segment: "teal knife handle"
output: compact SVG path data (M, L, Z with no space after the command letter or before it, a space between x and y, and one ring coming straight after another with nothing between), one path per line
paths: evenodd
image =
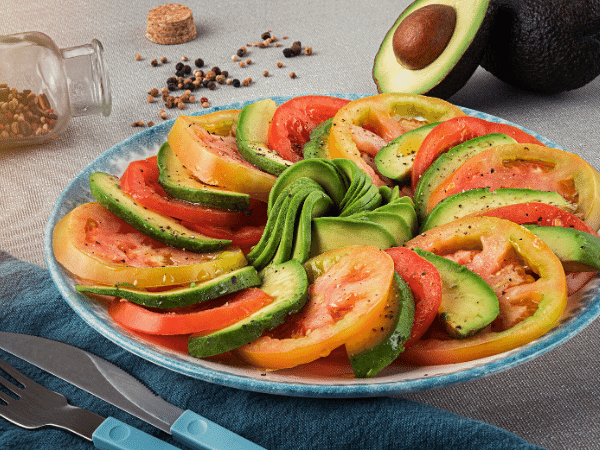
M116 419L109 417L93 432L92 439L95 447L104 450L137 450L141 449L148 450L180 450L175 447L155 437L145 433Z
M175 421L170 430L173 436L176 440L193 449L206 450L265 450L265 449L228 430L213 422L189 410L186 411Z

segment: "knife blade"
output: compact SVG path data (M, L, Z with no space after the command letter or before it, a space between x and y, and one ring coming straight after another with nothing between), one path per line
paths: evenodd
M134 377L106 360L74 346L50 339L25 334L0 331L0 349L12 354L46 371L172 435L175 440L191 448L203 450L259 450L263 448L190 410L184 410L169 403L154 393Z

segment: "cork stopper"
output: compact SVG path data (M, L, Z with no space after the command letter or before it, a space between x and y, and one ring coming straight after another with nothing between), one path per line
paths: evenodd
M190 41L196 37L196 28L191 9L185 6L177 4L165 4L151 9L148 13L146 33L146 37L153 42L166 45L179 44Z

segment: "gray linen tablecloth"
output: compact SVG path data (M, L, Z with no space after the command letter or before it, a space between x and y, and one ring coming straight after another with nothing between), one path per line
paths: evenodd
M193 11L198 33L193 41L179 45L159 45L145 39L146 13L160 3L152 0L120 1L51 0L22 2L0 0L0 35L35 30L50 35L60 48L89 43L94 37L103 43L114 98L110 117L94 116L74 118L65 133L56 141L40 147L0 151L0 248L21 259L43 266L43 229L52 206L69 181L94 159L114 145L141 130L130 125L139 120L161 122L158 112L163 102L147 103L149 89L162 87L182 57L203 58L207 66L220 66L241 79L251 77L253 81L248 87L221 86L217 89L199 91L198 97L206 96L211 106L269 96L347 92L375 94L376 90L371 74L374 57L382 38L409 1L381 1L368 4L357 0L325 2L315 0L266 2L248 1L186 2ZM407 395L411 399L507 429L532 443L552 449L583 449L600 448L600 425L597 419L600 409L600 351L597 344L600 337L600 326L596 320L581 333L563 345L530 362L504 372L466 383ZM507 86L480 68L465 87L450 99L455 104L498 116L540 133L600 168L598 145L600 141L600 78L575 91L554 95L543 95L524 92ZM284 59L280 49L250 49L251 64L242 69L230 59L238 48L255 41L268 29L280 39L288 35L287 45L296 40L313 48L313 55ZM203 109L199 101L183 110L167 110L170 117ZM150 60L168 57L168 63L153 67ZM282 69L276 66L278 60L286 64ZM136 61L135 54L143 55L142 61Z

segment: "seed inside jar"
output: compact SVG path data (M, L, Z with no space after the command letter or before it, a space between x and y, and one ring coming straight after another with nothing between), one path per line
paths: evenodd
M14 139L47 135L53 130L58 120L58 116L56 115L48 98L45 93L35 94L31 90L25 89L21 91L13 87L9 87L7 83L0 83L0 139Z

